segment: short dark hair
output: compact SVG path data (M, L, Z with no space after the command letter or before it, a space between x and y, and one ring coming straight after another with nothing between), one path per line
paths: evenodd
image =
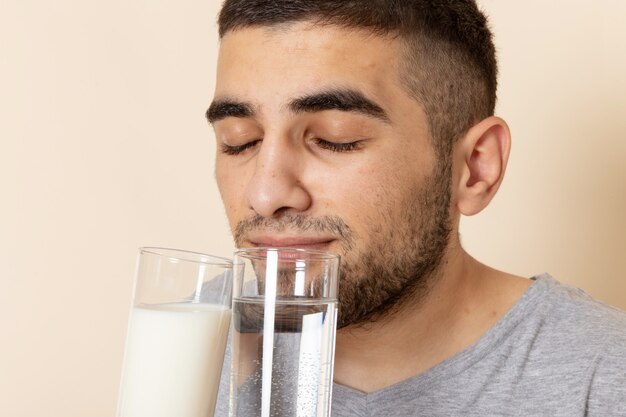
M475 0L225 0L218 18L220 39L230 31L253 26L273 26L290 22L309 21L319 25L331 25L352 29L364 29L381 36L401 37L406 46L400 76L409 93L423 106L429 125L429 132L439 156L448 158L455 141L477 122L494 113L497 84L497 65L494 46L485 15L479 10Z

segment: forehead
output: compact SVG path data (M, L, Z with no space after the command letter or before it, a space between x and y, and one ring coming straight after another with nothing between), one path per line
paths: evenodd
M397 73L401 51L400 41L387 37L378 36L362 30L350 30L334 26L315 26L305 21L276 27L253 27L240 29L227 33L221 41L217 72L216 97L241 98L252 102L255 98L265 104L286 100L318 89L344 87L359 89L383 102L401 90Z

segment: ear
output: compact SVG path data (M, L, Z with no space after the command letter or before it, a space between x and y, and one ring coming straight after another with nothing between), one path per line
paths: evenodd
M455 202L460 213L469 216L478 213L487 206L497 191L503 179L508 160L511 143L510 131L505 121L498 117L492 116L483 120L469 129L465 136L459 140L455 146L454 159L455 166L456 192Z

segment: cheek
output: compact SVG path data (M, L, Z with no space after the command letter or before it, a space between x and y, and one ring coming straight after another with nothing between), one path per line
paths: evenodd
M319 182L317 193L320 210L327 214L339 215L358 235L368 234L365 231L380 224L382 216L387 216L394 207L402 192L405 185L398 181L398 176L388 167L393 166L383 161L378 161L350 167L335 171L326 171L323 177L318 177Z
M428 171L427 162L423 159L400 153L391 155L386 158L380 158L358 168L353 175L358 186L351 186L347 184L344 188L344 192L347 197L346 204L350 211L351 218L345 219L348 223L365 241L374 235L390 233L392 229L400 227L407 216L407 210L417 210L415 202L427 176Z
M246 214L246 207L247 207L245 195L246 185L246 176L235 171L226 164L216 161L215 177L219 192L231 227L234 227Z

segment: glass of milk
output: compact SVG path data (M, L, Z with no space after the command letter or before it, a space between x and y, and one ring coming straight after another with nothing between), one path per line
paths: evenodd
M126 344L117 415L119 417L209 417L213 416L231 315L231 302L233 273L231 260L193 252L170 249L145 247L140 249Z
M330 417L337 310L337 295L339 256L329 252L284 248L253 248L236 251L234 263L233 312L231 338L230 417Z

